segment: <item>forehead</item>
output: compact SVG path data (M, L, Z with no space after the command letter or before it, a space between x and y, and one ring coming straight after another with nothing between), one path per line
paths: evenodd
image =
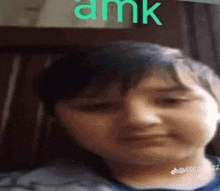
M135 86L134 89L137 87L139 88L141 87L145 88L149 88L149 89L154 87L161 88L166 87L168 88L177 85L177 83L171 78L170 74L166 73L162 74L156 74L156 73L149 76L143 76ZM91 83L90 85L86 87L80 92L80 96L84 97L96 95L106 94L107 95L111 93L116 92L121 93L122 86L123 86L121 82L116 82L118 81L107 84L106 86L95 83Z
M150 88L148 89L155 88L170 88L174 86L179 85L170 77L172 76L168 73L154 73L150 76L147 76L143 77L137 85L137 87L142 88Z
M122 92L121 91L121 83L115 82L114 82L104 86L103 85L101 86L96 84L92 84L81 91L78 97L82 99L90 98L94 98L101 97L107 99L114 97L118 97L121 96Z
M163 94L168 94L172 96L185 96L195 98L202 100L206 102L213 101L215 102L214 98L205 90L197 84L195 82L189 75L185 75L179 74L180 81L184 86L179 85L175 80L173 80L170 74L162 73L159 74L155 73L153 75L144 77L138 82L136 86L131 88L127 90L127 93L132 92L136 93L141 92L149 93L153 95L157 95L154 93ZM70 103L69 101L73 104L93 104L103 102L110 102L115 101L113 102L121 101L123 98L122 87L122 83L118 82L114 82L105 86L98 84L92 84L81 91L79 95L75 98L66 102Z
M132 92L142 90L149 90L149 92L152 90L158 91L161 90L161 91L170 89L174 88L178 91L183 90L183 87L178 84L177 82L172 79L171 75L167 73L157 74L155 73L150 76L146 76L142 77L138 83L133 87L127 90L127 92L132 91ZM96 84L92 84L81 91L78 98L86 99L87 98L98 98L96 97L108 99L117 98L121 98L123 93L122 92L122 86L123 86L121 82L113 82L104 87L100 87L102 86Z

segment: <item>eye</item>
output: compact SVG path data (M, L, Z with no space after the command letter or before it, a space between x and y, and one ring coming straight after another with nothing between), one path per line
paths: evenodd
M76 109L77 109L83 112L113 112L121 108L121 104L117 103L103 103L101 104L85 105L81 105L76 107Z
M189 100L177 98L158 98L160 99L156 100L156 103L160 105L167 106L174 106L179 105Z

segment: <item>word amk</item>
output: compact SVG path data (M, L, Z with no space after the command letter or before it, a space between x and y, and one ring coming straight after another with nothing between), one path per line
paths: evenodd
M132 0L122 0L124 1L116 0L103 0L102 3L102 19L105 21L107 21L108 13L107 8L108 10L108 3L113 2L114 2L117 4L118 10L118 22L123 22L123 6L127 3L131 4L133 9L133 23L137 23L138 21L138 7L136 2ZM75 7L75 15L80 19L84 19L82 20L88 19L97 20L97 4L96 0L90 0L90 4L86 4L78 5ZM148 0L143 0L143 24L148 24L148 17L151 16L157 24L158 25L162 25L162 23L161 21L154 12L161 4L160 2L155 3L154 5L149 8L148 5ZM82 9L91 9L91 13L87 14L80 13ZM82 0L75 0L76 2L80 2Z

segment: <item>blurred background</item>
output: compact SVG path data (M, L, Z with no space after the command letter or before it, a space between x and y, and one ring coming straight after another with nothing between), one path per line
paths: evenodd
M151 42L182 49L188 56L206 63L220 75L220 6L216 4L200 3L170 0L163 0L161 5L155 12L162 22L161 26L157 25L153 19L149 18L149 24L143 24L142 13L142 1L136 0L138 7L138 23L134 24L132 21L132 8L128 5L124 5L124 21L121 23L117 21L117 7L115 3L110 3L108 9L109 17L107 21L102 21L100 9L101 1L97 0L97 12L98 18L96 21L90 20L82 20L77 18L74 13L74 8L77 4L72 0L1 0L0 5L0 99L1 122L0 129L2 138L0 148L0 170L10 170L34 166L41 163L44 158L52 158L63 155L74 155L75 149L70 140L64 133L57 123L45 113L44 106L34 95L32 89L32 81L34 76L44 69L50 66L52 62L60 57L67 51L72 51L88 45L98 45L110 40L134 40ZM220 139L218 130L217 135L207 149L207 153L220 156ZM149 0L149 6L155 5L156 0ZM88 0L80 2L80 4L88 3ZM89 14L88 10L84 10L84 14Z

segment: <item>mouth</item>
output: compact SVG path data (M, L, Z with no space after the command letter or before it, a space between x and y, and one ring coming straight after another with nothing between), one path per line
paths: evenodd
M120 139L120 144L124 145L135 146L145 146L143 147L147 146L160 145L164 145L167 141L171 140L171 136L165 135L147 135L145 136L130 136Z
M140 136L136 135L137 136L133 135L135 136L128 136L121 139L121 140L128 141L143 140L152 140L158 138L167 138L171 136L166 135L140 135L142 136L138 135Z

